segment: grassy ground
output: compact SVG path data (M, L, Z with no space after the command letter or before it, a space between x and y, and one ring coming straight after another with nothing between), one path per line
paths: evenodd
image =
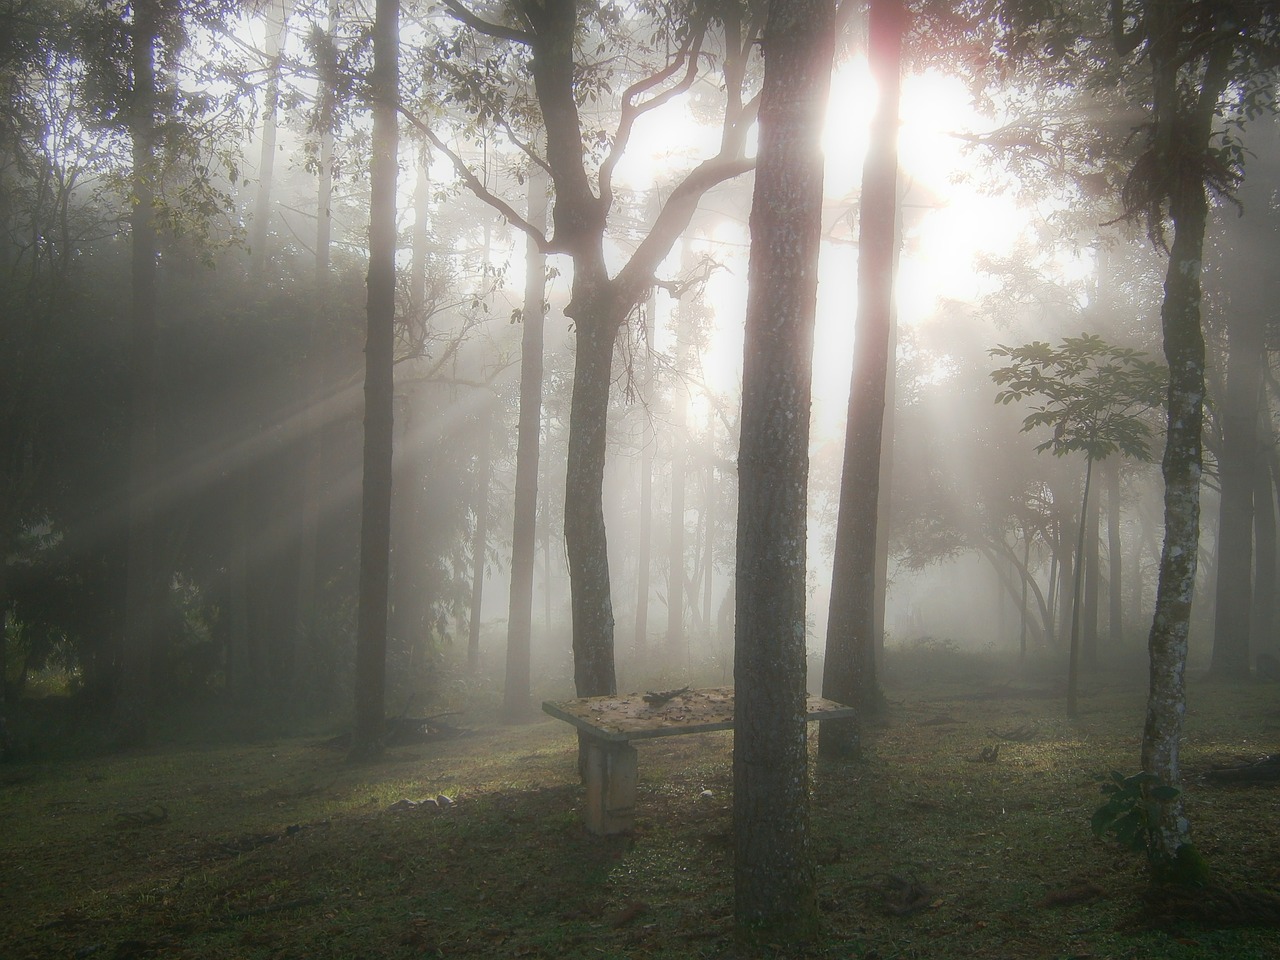
M352 768L321 737L242 744L173 745L116 757L11 764L0 769L0 958L22 958L419 958L423 957L674 958L740 956L731 937L730 733L640 743L640 815L634 836L591 839L580 828L575 740L568 726L551 720L513 729L468 718L469 736L395 749L378 765ZM773 945L780 954L827 958L1234 958L1280 958L1280 931L1263 927L1144 923L1142 863L1090 836L1088 818L1100 801L1096 774L1135 769L1144 698L1140 689L1096 688L1077 723L1062 720L1062 701L1037 683L986 676L889 690L893 702L870 759L860 764L813 763L812 830L824 921L823 939L805 946ZM1222 884L1239 889L1280 888L1280 834L1276 788L1214 788L1191 781L1186 799L1198 842ZM1280 687L1261 685L1240 690L1193 686L1184 761L1192 774L1210 764L1280 751ZM396 801L440 796L453 805L393 811ZM998 761L980 762L979 754L999 742Z

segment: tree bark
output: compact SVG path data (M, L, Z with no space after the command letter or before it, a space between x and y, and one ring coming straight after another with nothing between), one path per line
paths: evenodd
M858 718L823 722L819 734L819 754L826 758L855 757L861 754L862 722L878 714L880 697L875 668L876 553L882 442L891 338L891 314L897 207L897 144L902 35L906 19L900 0L874 0L870 9L869 62L880 92L863 173L859 230L858 303L855 356L850 391L835 545L822 691L825 697L857 708Z
M526 241L524 298L523 302L519 416L518 420L510 595L503 712L505 722L518 722L531 716L531 658L532 612L535 558L545 319L545 259L534 240ZM541 167L533 163L528 181L528 221L537 228L545 228L548 202L548 181Z
M1165 484L1163 543L1154 613L1148 639L1150 662L1149 691L1141 755L1142 768L1161 786L1181 790L1179 756L1185 700L1184 676L1199 544L1203 409L1205 393L1205 348L1201 324L1201 273L1208 206L1204 182L1199 175L1170 178L1168 207L1174 233L1165 280L1161 314L1165 357L1169 370L1166 446L1161 466ZM1226 84L1227 46L1219 45L1211 55L1193 110L1180 103L1182 94L1178 73L1184 55L1175 19L1182 5L1144 4L1152 78L1156 160L1165 170L1181 170L1209 145L1218 99ZM1153 873L1158 878L1170 876L1192 848L1181 793L1168 801L1154 796L1149 788L1146 795Z
M154 197L157 88L155 69L155 48L162 16L155 0L139 0L133 5L132 44L133 99L130 110L130 132L132 139L132 303L129 353L130 375L130 439L128 497L128 540L126 566L125 620L115 705L117 734L123 744L136 744L147 740L161 589L156 565L157 395L158 388L157 239L153 206Z
M757 171L751 217L751 244L744 354L736 578L734 786L735 882L735 925L739 935L804 939L817 929L814 867L809 846L805 655L806 508L813 337L822 200L822 161L819 143L833 59L833 3L828 0L771 0L763 47L765 56Z
M355 714L350 757L357 761L375 758L382 753L385 722L385 699L392 480L396 221L399 0L376 0L373 33L374 62L371 89L374 122L372 135L370 253L368 272L362 513L355 688Z

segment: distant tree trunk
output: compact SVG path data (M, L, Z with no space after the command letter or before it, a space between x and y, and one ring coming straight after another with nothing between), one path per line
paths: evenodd
M321 76L316 121L319 131L316 225L312 311L305 365L305 388L303 486L299 504L299 554L294 636L293 677L296 705L300 706L308 696L316 696L313 660L316 653L319 592L317 588L317 554L319 538L325 419L321 414L326 381L324 359L329 340L326 330L329 320L331 272L332 205L335 93L327 76ZM337 25L337 0L330 0L328 30L332 33Z
M1050 564L1046 605L1047 609L1043 627L1043 641L1047 649L1055 645L1056 635L1055 630L1058 596L1058 587L1060 576L1058 552L1056 542L1057 536L1049 545L1050 549ZM1056 527L1056 519L1050 523Z
M545 313L545 258L532 238L526 242L524 298L523 302L519 417L518 422L510 594L503 717L509 723L527 719L531 713L531 646L541 420ZM540 166L531 163L528 181L528 220L534 227L546 228L548 179Z
M821 225L823 166L819 143L832 66L834 4L829 0L771 0L764 39L765 71L759 119L759 149L751 219L751 244L744 352L742 417L740 442L735 659L736 709L734 739L735 926L741 937L765 936L764 943L802 940L814 933L818 921L814 869L809 843L805 646L806 509L813 332Z
M1083 490L1075 553L1074 571L1071 594L1071 615L1067 699L1067 716L1073 719L1078 718L1078 683L1081 640L1082 602L1082 582L1085 565L1084 554L1089 513L1090 490L1093 466L1093 460L1091 456L1087 461Z
M267 69L264 96L257 192L255 200L249 246L250 254L250 280L255 286L263 282L266 268L275 156L277 148L277 137L281 63L281 52L286 34L290 0L274 0L267 7L266 47ZM270 19L276 13L279 17L278 21Z
M1253 604L1251 615L1251 649L1257 652L1265 652L1274 655L1276 645L1275 630L1275 595L1277 580L1277 538L1275 498L1270 467L1265 457L1259 457L1254 467L1254 518L1255 562ZM1268 423L1259 446L1264 449L1275 443ZM1260 415L1260 423L1267 418Z
M1028 583L1030 579L1026 574L1029 563L1031 540L1030 532L1024 527L1023 532L1023 547L1020 608L1019 661L1025 661L1027 650L1027 638L1029 626L1028 591Z
M350 755L353 760L373 759L382 753L384 729L392 482L396 220L399 0L376 0L373 33L374 66L371 87L374 123L372 138L369 277L368 281L362 515L355 685L355 716Z
M1210 673L1219 680L1239 681L1250 676L1250 621L1253 602L1254 492L1258 458L1258 427L1263 365L1265 358L1265 318L1236 303L1226 309L1228 349L1225 396L1220 408L1222 423L1222 445L1219 460L1220 489L1214 636Z
M703 523L704 531L703 552L703 600L702 605L704 629L707 641L714 640L714 618L713 601L716 515L715 508L716 489L715 478L716 469L713 457L708 457L703 506ZM714 442L709 439L707 446L709 451L714 451Z
M162 16L155 0L138 0L133 4L132 43L133 98L130 107L130 132L132 140L132 304L129 355L130 377L130 441L128 495L128 536L124 634L115 705L115 726L121 743L132 744L146 741L153 683L152 673L157 639L158 608L161 596L155 549L156 523L158 348L158 322L156 304L157 266L157 239L153 207L153 184L157 175L155 150L157 93L154 54Z
M891 314L897 204L897 141L902 37L906 19L900 0L873 0L870 10L869 43L870 68L880 91L863 173L859 227L859 290L854 367L851 381L833 567L822 691L825 697L856 707L859 718L822 723L819 733L819 754L826 758L857 757L861 752L861 721L876 715L880 708L875 666L876 553L882 440L891 338Z
M645 408L642 412L643 419L641 445L638 542L637 549L637 587L634 638L633 645L638 655L647 649L652 536L653 488L653 456L655 441L651 412ZM652 391L653 379L653 339L655 327L656 294L651 294L644 314L646 329L642 376L646 389Z
M1094 495L1090 501L1085 517L1084 574L1084 590L1082 601L1081 649L1084 671L1096 672L1098 665L1099 616L1101 583L1100 558L1100 498Z
M688 452L688 410L689 398L685 380L691 353L691 316L694 294L687 289L674 310L675 375L672 387L670 510L668 548L669 570L667 601L668 615L666 645L667 657L683 659L685 653L684 620L685 596L685 531L686 471ZM693 257L691 242L686 235L682 246L681 275L691 270Z
M477 439L475 500L473 505L474 523L471 551L472 557L472 584L470 610L468 623L469 631L467 658L468 671L473 674L478 670L480 655L480 634L485 573L485 553L487 548L489 503L491 476L491 428L492 407L488 402L480 415L477 430Z
M1122 575L1120 457L1113 456L1104 461L1106 468L1108 514L1108 540L1109 608L1108 623L1109 645L1113 651L1119 651L1124 641Z
M1184 673L1198 558L1203 411L1205 392L1205 348L1201 325L1201 271L1208 206L1204 183L1197 177L1168 178L1168 209L1174 232L1165 281L1161 314L1165 356L1169 371L1166 444L1162 467L1165 484L1164 537L1154 615L1149 635L1150 681L1141 759L1143 771L1152 775L1159 786L1181 789L1179 754L1185 701ZM1174 20L1182 5L1144 3L1149 56L1153 76L1155 161L1161 169L1199 169L1198 161L1181 153L1190 149L1197 158L1209 145L1218 99L1226 85L1226 68L1232 44L1220 42L1210 54L1195 105L1189 110L1180 105L1182 89L1178 74L1184 56L1180 32ZM1190 848L1190 825L1184 814L1181 793L1169 801L1147 791L1147 820L1154 842L1153 869L1157 878L1173 873Z

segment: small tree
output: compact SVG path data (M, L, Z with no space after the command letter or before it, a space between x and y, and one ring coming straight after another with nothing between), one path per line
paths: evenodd
M1115 453L1143 460L1150 460L1151 423L1145 414L1162 403L1167 381L1166 369L1141 351L1110 345L1096 335L1065 338L1058 347L1039 341L1017 347L999 346L989 351L990 356L1008 358L1011 364L993 371L991 377L1001 388L995 402L1005 404L1026 399L1041 400L1023 420L1023 432L1051 426L1052 436L1035 447L1037 452L1051 451L1056 457L1082 451L1087 457L1076 549L1069 655L1067 716L1077 716L1082 557L1093 464Z

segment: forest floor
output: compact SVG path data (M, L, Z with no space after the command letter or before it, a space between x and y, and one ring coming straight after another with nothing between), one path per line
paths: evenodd
M326 738L174 743L121 755L0 766L0 958L208 958L212 960L466 957L555 958L731 958L757 952L784 957L947 960L951 958L1280 958L1280 930L1226 914L1210 923L1152 917L1142 859L1092 837L1088 820L1100 801L1099 776L1136 770L1144 703L1141 685L1091 683L1079 721L1067 722L1057 690L995 672L888 687L889 713L863 763L812 762L812 829L824 933L812 944L736 945L732 936L731 733L707 734L640 743L639 817L633 835L600 840L583 833L573 730L554 719L511 728L467 716L465 736L393 748L379 764L352 767ZM1184 749L1188 812L1219 889L1256 892L1280 889L1280 786L1212 786L1197 777L1211 766L1280 751L1280 684L1230 689L1194 683ZM452 803L404 805L442 795ZM980 756L1000 744L994 763Z

